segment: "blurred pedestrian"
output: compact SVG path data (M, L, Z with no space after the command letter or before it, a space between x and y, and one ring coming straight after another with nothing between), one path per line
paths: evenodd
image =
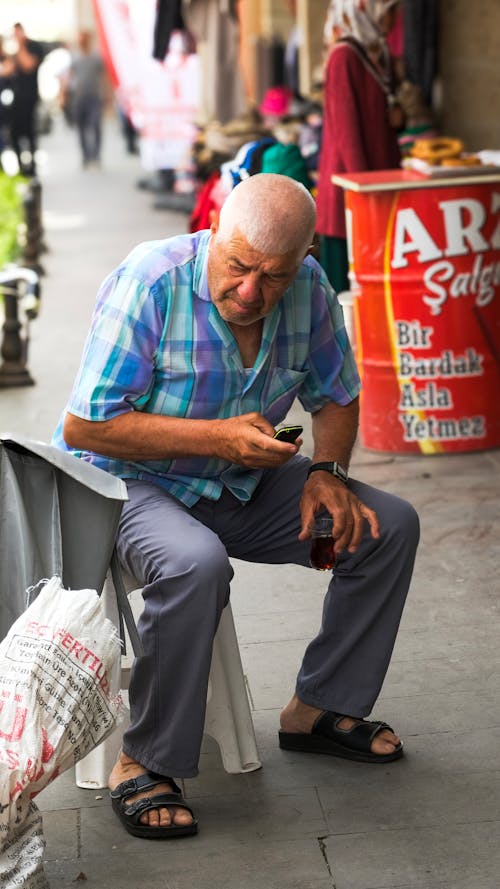
M78 131L82 162L84 169L92 164L99 165L100 161L102 134L102 121L105 93L105 72L102 56L92 48L92 36L88 30L81 30L78 35L77 48L72 54L71 63L64 89L63 104L68 108L68 112Z
M398 5L397 0L331 0L325 27L325 39L331 46L327 61L324 88L324 113L317 196L318 216L317 231L321 237L321 263L337 293L349 289L347 247L343 188L332 184L331 177L335 174L394 168L401 164L396 130L404 125L402 112L395 102L391 60L385 38L392 28Z
M125 143L127 153L132 154L138 154L139 152L138 142L139 134L132 121L130 114L122 104L118 101L117 108L117 112L121 130Z
M0 35L0 170L2 169L1 154L7 146L9 142L10 118L10 107L12 103L13 96L11 79L14 69L13 61L7 54L4 47L4 43L2 35Z
M44 54L42 46L39 42L27 38L23 25L19 22L14 25L13 31L17 46L16 52L11 56L12 68L11 82L13 93L13 101L10 111L10 134L12 147L16 154L18 160L20 171L23 175L35 175L36 171L35 160L35 154L37 146L37 132L36 117L39 98L38 85L38 70Z

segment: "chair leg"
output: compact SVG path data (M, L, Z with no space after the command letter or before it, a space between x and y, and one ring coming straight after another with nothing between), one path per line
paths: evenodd
M218 743L224 768L228 773L241 773L259 769L261 765L258 754L254 729L231 607L229 602L222 614L218 630L214 642L204 731Z
M261 767L234 622L231 606L229 602L223 612L214 642L204 731L218 743L225 772L236 774L255 770ZM106 740L76 765L76 782L79 787L90 789L106 787L109 775L119 753L123 732L127 724L126 718ZM122 658L121 689L127 689L131 655L130 648L127 646L127 656ZM138 618L142 605L141 591L136 589L130 596L134 617ZM102 595L111 593L107 581ZM109 617L113 609L111 600Z
M107 787L110 773L120 752L123 733L129 723L128 696L124 694L124 712L122 720L108 737L75 765L75 780L78 787L85 789L99 789ZM119 627L119 616L117 599L109 570L101 596L103 601L106 617L113 622L115 626ZM111 685L113 689L122 691L128 688L128 680L131 658L130 648L127 644L127 655L118 660L115 674L111 678Z

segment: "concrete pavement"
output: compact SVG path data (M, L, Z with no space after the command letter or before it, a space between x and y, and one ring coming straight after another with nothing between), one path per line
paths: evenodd
M384 767L281 751L277 747L278 711L290 696L304 647L319 625L325 580L321 574L289 566L274 568L237 563L232 599L263 769L237 776L224 773L216 745L206 740L198 778L183 783L201 823L197 838L159 844L128 837L113 814L105 793L76 789L73 772L66 772L37 798L44 815L47 871L53 889L69 889L78 883L92 889L395 889L500 889L500 657L498 646L500 523L500 450L437 457L381 455L356 448L351 474L410 499L421 514L422 538L413 583L389 673L374 715L390 722L405 739L405 759ZM143 174L136 158L127 155L114 124L106 127L103 169L80 169L75 134L58 121L53 133L44 138L41 172L47 244L41 315L32 325L28 364L36 386L0 391L0 429L49 440L74 378L97 287L104 276L139 241L185 231L185 215L153 209L153 196L134 187ZM299 408L292 413L306 424L305 451L310 449L310 427Z

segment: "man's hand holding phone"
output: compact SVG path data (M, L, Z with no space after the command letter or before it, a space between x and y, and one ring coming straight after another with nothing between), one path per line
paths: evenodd
M210 421L212 445L210 445L212 454L246 467L264 468L283 465L297 453L302 443L300 436L303 427L287 425L276 429L259 413L254 412L232 418Z

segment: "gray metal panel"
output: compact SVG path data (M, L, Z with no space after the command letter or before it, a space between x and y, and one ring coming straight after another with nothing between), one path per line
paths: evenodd
M66 474L102 496L122 500L128 500L126 485L123 480L104 471L58 448L40 441L29 439L16 434L1 433L0 438L0 443L11 449L22 449L40 457Z
M0 436L0 639L4 636L12 623L26 607L26 589L44 579L58 573L67 588L79 589L88 588L101 592L109 565L123 502L127 497L126 486L123 481L49 445L16 436Z

